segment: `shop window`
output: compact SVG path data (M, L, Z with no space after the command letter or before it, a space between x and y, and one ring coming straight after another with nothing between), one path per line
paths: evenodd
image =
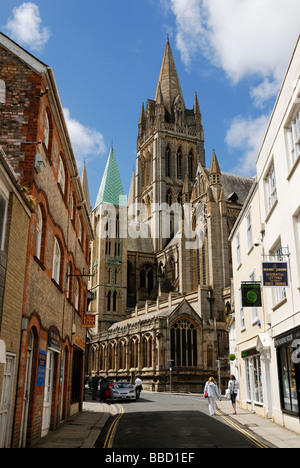
M244 359L245 364L246 376L246 382L247 398L248 402L259 404L263 404L264 400L263 391L262 376L261 359L259 354L255 356L249 357ZM252 350L247 352L252 354L256 353L256 350Z
M299 412L298 389L299 391L299 381L297 386L297 376L299 380L300 372L299 365L293 360L295 349L291 346L287 347L283 347L278 349L279 374L281 389L282 409L286 411L298 414Z

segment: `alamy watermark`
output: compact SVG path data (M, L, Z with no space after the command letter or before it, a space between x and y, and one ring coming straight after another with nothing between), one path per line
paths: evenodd
M113 205L103 204L98 207L98 222L96 227L98 238L114 239L118 238L123 239L129 237L135 239L141 238L164 239L184 239L186 249L200 249L203 244L206 221L206 214L205 207L201 202L195 206L190 203L181 204L176 202L171 205L167 203L153 203L147 206L143 203L134 203L125 208L124 203L120 203L120 206L116 207Z
M295 364L300 364L300 339L295 339L292 344L292 348L295 348L295 350L292 354L292 362Z

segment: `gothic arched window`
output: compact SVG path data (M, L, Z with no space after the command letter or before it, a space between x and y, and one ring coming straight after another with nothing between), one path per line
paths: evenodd
M165 156L166 172L166 177L171 177L171 154L170 147L168 146L165 152Z
M190 151L188 159L188 167L189 179L192 180L194 179L193 170L193 153L194 152Z
M171 358L174 362L174 366L179 367L195 367L198 365L197 350L197 331L195 326L187 319L180 319L171 326Z
M182 179L182 152L180 147L177 152L177 179Z

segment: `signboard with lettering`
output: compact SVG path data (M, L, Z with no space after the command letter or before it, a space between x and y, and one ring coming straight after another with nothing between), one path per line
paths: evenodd
M263 284L264 287L289 287L288 280L288 262L262 262Z
M96 315L91 314L87 314L82 316L82 324L83 328L95 328L96 324Z
M46 364L46 352L41 350L39 350L38 358L38 362L37 381L37 387L44 387L45 380Z
M48 348L56 352L60 353L61 351L60 336L58 331L54 329L50 329L48 335Z
M250 282L244 282L241 284L242 296L242 306L245 307L261 307L262 305L261 292L261 285L260 283Z

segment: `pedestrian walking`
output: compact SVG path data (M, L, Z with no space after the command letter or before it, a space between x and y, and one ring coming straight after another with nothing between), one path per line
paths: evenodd
M106 374L105 376L103 376L100 382L100 401L106 402L106 394L108 387L108 382Z
M211 376L205 386L204 392L205 398L206 398L208 399L209 409L210 416L216 415L215 414L216 407L215 402L218 397L219 399L219 392L217 384L214 378L212 377Z
M228 384L228 388L230 392L232 405L233 407L234 412L233 414L237 415L236 408L236 401L239 389L239 384L234 375L231 375L230 380Z
M142 381L140 378L141 377L137 377L136 381L135 379L136 393L137 399L141 398L140 397L141 391L143 390Z
M94 400L96 400L97 396L98 387L99 383L99 380L97 376L95 371L92 371L91 380L92 398Z

